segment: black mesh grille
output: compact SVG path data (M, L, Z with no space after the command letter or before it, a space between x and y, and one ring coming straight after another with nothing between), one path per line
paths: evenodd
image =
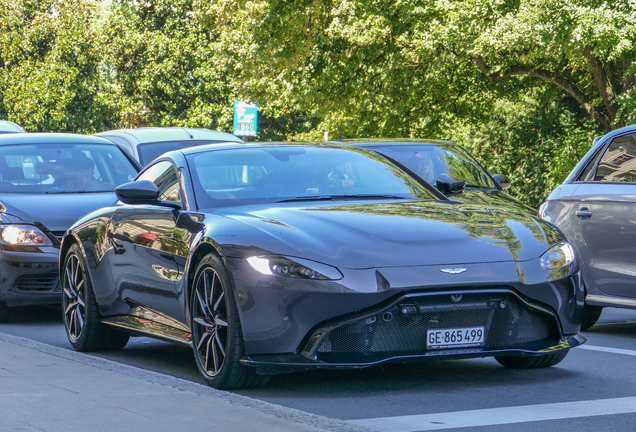
M369 317L337 327L328 332L318 348L318 357L322 354L358 353L362 354L385 353L405 355L427 352L427 331L434 329L450 329L472 327L485 327L485 337L483 349L510 348L552 337L559 338L555 320L548 314L533 310L525 306L512 294L481 294L425 296L404 299Z
M27 291L50 292L59 291L58 282L58 276L56 272L51 274L45 274L23 275L18 278L15 283L15 289L18 291Z

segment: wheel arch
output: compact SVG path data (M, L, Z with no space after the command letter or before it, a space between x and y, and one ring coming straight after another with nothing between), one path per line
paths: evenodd
M62 243L60 249L58 260L58 270L60 278L60 284L62 279L62 273L65 260L68 253L73 244L78 244L83 253L81 243L74 233L71 233L64 238Z
M190 301L196 270L202 259L209 254L214 254L225 264L224 256L221 247L217 242L210 238L205 238L200 241L191 255L187 267L186 280L184 286L185 290L184 294L185 312L186 323L189 327L191 321L190 310ZM230 278L231 282L233 283L231 276Z

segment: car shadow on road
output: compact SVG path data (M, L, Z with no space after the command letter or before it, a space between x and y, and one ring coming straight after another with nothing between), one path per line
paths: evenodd
M61 307L61 305L48 305L46 306L29 306L15 307L11 308L11 312L7 324L16 324L35 325L46 324L63 323L63 317Z
M584 335L588 333L594 334L613 335L634 338L636 338L636 321L626 321L628 322L601 323L597 324L583 333Z
M274 376L268 385L262 389L245 390L238 393L256 397L266 396L270 391L278 396L286 395L301 394L305 397L312 396L366 394L391 392L396 393L422 392L428 390L435 393L451 391L459 386L466 390L493 389L499 382L503 386L537 384L574 379L578 372L557 367L544 369L522 370L505 369L493 359L475 359L471 360L452 360L398 364L390 364L355 370L320 370L279 375Z

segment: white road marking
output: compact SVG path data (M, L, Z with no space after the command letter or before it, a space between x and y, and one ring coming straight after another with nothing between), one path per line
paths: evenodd
M587 350L603 352L628 355L636 356L636 350L631 350L621 349L606 347L596 346L584 344L579 346L575 348L576 350L583 349Z
M487 426L542 421L619 414L636 413L636 397L626 397L622 398L521 406L519 406L443 413L351 420L350 423L383 432L415 432L470 427Z

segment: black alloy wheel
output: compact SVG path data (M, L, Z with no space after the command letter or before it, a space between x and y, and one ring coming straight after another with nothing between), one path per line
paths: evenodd
M269 380L269 376L258 375L253 368L243 366L240 362L243 352L243 339L239 316L229 277L224 265L216 255L210 254L202 259L196 271L190 302L191 316L192 342L197 365L205 380L210 386L220 389L247 388L263 385Z
M538 356L495 356L495 359L503 366L510 369L526 369L545 368L553 366L561 362L565 358L569 351L568 350L557 353L540 355Z
M93 291L93 287L87 273L80 249L77 244L73 244L65 258L62 277L62 306L65 329L70 343L77 351L120 350L128 343L130 335L116 330L107 326L101 322L101 318Z

